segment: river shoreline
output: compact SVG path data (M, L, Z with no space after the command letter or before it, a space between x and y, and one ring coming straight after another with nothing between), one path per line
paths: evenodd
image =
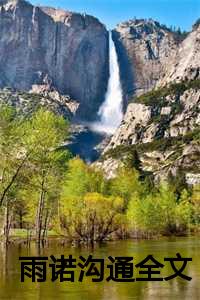
M185 238L200 238L200 231L196 231L187 234L183 234L163 235L153 235L145 238L140 236L136 237L128 237L123 239L117 238L115 238L107 239L101 242L95 241L92 243L84 241L80 241L72 240L64 235L50 233L50 235L43 240L40 241L40 243L37 241L35 236L32 236L28 238L24 236L24 237L17 235L11 235L7 244L8 246L11 245L18 245L20 244L27 245L27 247L32 243L38 244L42 247L55 242L61 245L61 246L76 247L94 247L99 245L113 243L113 242L128 241L136 242L143 241L151 241L158 240L156 241L169 240ZM0 244L2 245L6 244L6 242L3 236L0 236Z

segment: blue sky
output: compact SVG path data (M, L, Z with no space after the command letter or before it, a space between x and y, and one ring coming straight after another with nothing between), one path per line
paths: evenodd
M110 29L114 28L116 24L127 20L135 17L140 18L152 18L160 22L169 26L172 25L177 27L180 26L182 30L190 30L192 25L200 16L200 0L56 0L40 0L40 2L34 0L30 0L31 3L39 5L43 5L56 7L78 12L85 12L89 14L93 15L97 17Z

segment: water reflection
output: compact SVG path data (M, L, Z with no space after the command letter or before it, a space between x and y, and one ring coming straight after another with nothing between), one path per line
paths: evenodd
M39 251L38 247L35 243L31 243L29 248L24 245L10 245L7 249L2 243L0 246L0 274L1 278L0 285L0 299L41 300L49 300L53 299L62 300L68 299L73 300L116 300L139 299L144 300L167 299L188 299L200 299L200 287L199 283L200 277L200 261L198 256L200 248L200 238L191 238L165 239L157 241L122 241L112 242L97 247L93 250L84 248L72 248L66 246L62 247L59 241L52 241L44 248ZM159 262L164 263L164 257L171 256L175 256L178 251L183 257L192 257L193 262L189 264L186 273L193 278L192 281L188 282L181 279L177 279L166 282L144 282L122 283L109 282L97 283L93 283L87 279L82 283L72 283L66 282L62 283L56 282L52 283L49 277L47 283L32 283L28 280L24 283L20 283L20 265L18 260L19 256L36 256L41 255L49 256L52 254L59 257L62 253L67 256L71 254L77 258L81 255L86 256L92 253L95 257L104 258L110 255L115 256L134 256L136 263L145 258L148 254L152 254ZM169 275L172 271L170 266L165 264L165 275Z

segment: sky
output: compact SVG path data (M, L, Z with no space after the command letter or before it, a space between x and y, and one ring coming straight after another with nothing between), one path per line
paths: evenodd
M192 25L200 16L200 0L39 0L39 2L34 0L28 0L33 4L37 5L50 6L57 8L60 8L72 11L90 14L96 17L107 26L108 29L113 29L118 23L135 18L152 18L168 26L175 26L187 31L191 30Z

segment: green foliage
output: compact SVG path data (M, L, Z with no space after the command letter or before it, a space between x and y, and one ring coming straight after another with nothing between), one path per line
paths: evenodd
M63 190L63 197L67 196L67 198L77 200L75 199L79 199L82 197L87 193L91 193L95 192L100 193L104 193L104 192L106 188L106 182L103 176L103 172L97 171L91 168L87 165L80 159L78 158L74 158L69 162L68 169L65 180Z
M119 228L122 214L122 207L124 206L122 198L113 196L107 197L101 194L97 193L86 193L83 198L79 206L75 202L70 207L63 209L63 225L68 235L72 239L79 240L92 243L95 241L102 241L106 239L114 232Z
M129 201L133 195L140 195L142 192L142 188L141 184L139 180L139 172L134 169L130 169L126 168L123 167L118 170L117 175L115 178L110 181L110 193L111 195L118 196L124 199L126 201L124 202L125 206L124 209L126 209Z
M62 175L66 168L66 164L68 156L65 150L58 149L64 141L67 136L67 125L63 118L59 117L48 111L41 109L36 113L27 119L22 118L11 108L7 106L0 106L0 137L0 169L1 173L0 188L0 205L5 207L10 216L6 219L11 219L11 215L18 213L21 218L27 216L27 221L33 227L38 221L38 217L40 220L40 232L43 227L47 225L46 219L49 219L52 214L54 205L53 204L59 194L59 185L62 181ZM7 222L6 227L9 228L10 226ZM14 219L17 220L17 215Z
M68 124L62 118L42 109L27 118L22 118L11 108L7 106L0 106L0 198L1 202L0 213L0 221L7 235L14 224L21 228L31 229L35 233L38 240L43 239L50 230L64 235L69 239L77 241L90 243L109 239L114 236L123 237L135 232L147 237L158 234L184 234L193 226L200 226L200 192L199 187L186 190L186 186L181 177L175 181L169 179L169 184L161 184L157 190L149 175L141 174L141 169L139 155L142 151L152 151L152 149L165 149L172 146L193 141L198 144L199 138L199 128L182 137L164 139L145 144L118 148L113 151L116 156L127 155L127 162L124 167L119 168L115 178L105 179L103 172L96 169L86 164L79 158L71 158L68 152L61 146L68 135ZM5 223L5 212L7 217Z
M148 236L152 234L166 234L168 235L178 233L185 233L189 227L190 222L191 224L192 210L192 206L189 200L189 196L186 190L183 190L182 194L178 203L177 199L170 185L162 184L157 192L152 193L143 197L134 197L129 203L127 213L127 217L130 222L132 228L145 234Z
M150 194L144 198L134 197L130 202L128 207L127 216L130 225L130 229L134 229L137 232L142 232L147 234L147 236L151 233L158 233L158 230L160 230L162 223L160 200L159 200L157 196L156 198L152 195Z
M23 168L24 164L25 155L23 155L22 150L24 145L22 140L24 132L23 131L23 123L21 119L17 117L15 111L10 107L3 105L0 108L0 179L1 177L0 184L0 205L2 205L6 197L11 190L11 185L15 190L16 186L19 172Z
M180 97L185 91L191 88L194 89L199 89L200 87L200 81L198 78L197 80L185 81L179 83L175 83L171 84L168 86L154 90L153 90L134 99L134 102L139 103L141 103L150 106L162 107L166 104L165 97L170 95L171 96L175 96L176 99Z
M193 224L198 225L199 227L200 221L200 185L196 185L198 186L194 186L192 192L191 198L192 208L192 218Z
M176 227L177 227L179 231L184 232L189 228L192 221L193 209L193 207L190 201L189 200L189 192L185 189L183 189L181 194L179 202L176 206L175 214L176 216Z

